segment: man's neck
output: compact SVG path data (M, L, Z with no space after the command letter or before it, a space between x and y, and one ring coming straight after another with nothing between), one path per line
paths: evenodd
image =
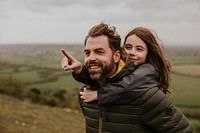
M101 86L105 84L105 80L101 80L97 81L100 85Z

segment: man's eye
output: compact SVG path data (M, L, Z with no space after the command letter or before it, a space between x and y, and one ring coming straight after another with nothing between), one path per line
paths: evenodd
M85 52L85 55L87 58L90 54L90 52Z
M103 51L97 51L97 54L103 54Z

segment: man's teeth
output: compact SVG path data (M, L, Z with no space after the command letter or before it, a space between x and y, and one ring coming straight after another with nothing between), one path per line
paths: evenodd
M98 66L90 66L91 70L92 69L98 68Z

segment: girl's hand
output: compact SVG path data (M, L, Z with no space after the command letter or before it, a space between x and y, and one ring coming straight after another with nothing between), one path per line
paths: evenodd
M97 90L91 90L84 88L83 92L80 92L80 98L85 102L92 102L97 100Z

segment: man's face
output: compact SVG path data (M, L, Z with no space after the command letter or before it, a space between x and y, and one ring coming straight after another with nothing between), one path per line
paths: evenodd
M89 37L86 43L86 45L84 49L85 60L84 62L87 68L91 79L99 81L114 74L116 66L114 58L112 51L109 46L108 39L106 36L102 35L101 36L93 37Z

